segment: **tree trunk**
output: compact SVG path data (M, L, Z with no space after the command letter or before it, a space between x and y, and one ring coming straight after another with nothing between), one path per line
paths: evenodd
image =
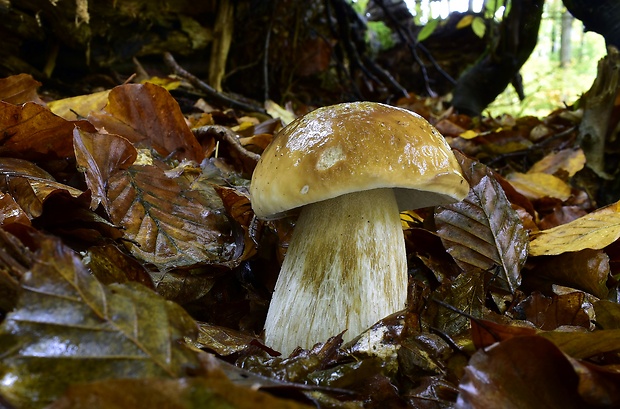
M500 23L498 37L491 49L472 67L465 72L458 80L453 92L453 106L460 112L471 115L480 115L485 108L508 86L517 74L522 65L526 62L536 45L543 7L544 0L523 0L521 1L513 1L511 10L507 17Z
M560 67L565 68L570 64L572 51L571 42L572 33L573 17L566 11L562 13L561 20L561 36L560 59Z

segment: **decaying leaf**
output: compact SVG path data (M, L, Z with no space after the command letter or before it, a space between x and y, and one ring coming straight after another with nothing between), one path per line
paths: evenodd
M538 172L534 173L530 172L526 173L513 172L508 175L507 178L516 190L531 200L539 199L545 197L550 197L559 199L565 201L570 197L571 189L569 185L558 177L546 173Z
M552 330L564 325L575 326L590 327L590 317L584 310L585 295L581 292L574 292L569 294L555 295L552 297L547 297L540 293L534 293L521 302L516 308L523 316L519 318L525 319L532 323L538 328L545 330Z
M39 159L43 157L54 158L64 158L73 156L72 131L76 125L88 131L94 131L93 126L83 121L72 122L55 115L45 107L29 101L23 105L14 105L0 100L0 133L4 136L0 145L0 155L31 160Z
M179 306L164 299L142 286L136 285L103 285L90 275L77 256L55 239L43 239L34 265L22 280L23 292L16 307L6 318L0 327L0 394L18 407L41 407L55 399L69 384L112 378L176 377L182 375L187 368L197 364L196 354L179 342L183 337L195 335L196 324Z
M177 102L164 88L150 83L143 84L129 84L118 86L111 90L108 96L108 103L103 112L91 112L88 118L99 130L104 129L108 132L120 135L137 145L141 144L154 148L163 158L172 155L179 159L186 159L193 160L199 163L204 157L201 147L187 125Z
M460 392L455 408L463 409L479 408L536 409L541 407L575 409L588 407L577 391L578 378L570 362L551 342L536 336L523 336L511 338L479 351L472 356L459 386Z
M74 120L86 118L92 112L99 112L104 108L108 101L109 89L91 94L77 96L49 102L48 105L49 109L55 114L68 120Z
M527 257L527 236L520 219L510 205L501 187L496 180L486 175L481 178L479 183L473 185L467 197L459 203L439 207L435 215L438 233L447 250L463 270L479 274L481 270L492 271L497 268L497 278L492 285L513 293L519 285L521 280L520 271Z
M547 255L556 255L568 252L573 252L585 249L601 249L620 239L620 202L615 203L592 212L569 223L539 232L530 243L530 255L534 256Z
M220 210L222 206L215 195L209 196L191 186L191 181L184 174L167 176L168 167L161 161L153 160L154 165L135 165L137 152L125 138L111 134L93 134L76 130L75 135L76 156L79 164L86 173L87 184L101 201L112 222L124 228L129 250L137 257L162 269L167 269L203 263L224 263L232 260L236 248L230 236L231 228L227 218Z
M597 250L585 249L580 251L564 253L557 256L547 257L536 263L528 277L534 280L545 280L553 283L560 284L585 291L599 298L606 298L609 292L607 285L610 274L610 265L609 256L602 250Z
M35 102L41 104L43 104L37 93L37 90L42 84L34 79L30 74L20 74L0 79L0 100L17 105L27 102Z
M578 147L577 149L564 149L557 152L553 152L544 157L544 158L533 164L527 173L539 173L554 174L563 169L569 177L573 176L584 167L586 161L584 151Z

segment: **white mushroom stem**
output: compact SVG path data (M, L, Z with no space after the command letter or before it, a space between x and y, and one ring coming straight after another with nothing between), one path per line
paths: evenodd
M378 189L348 194L305 206L302 210L291 238L270 305L265 326L265 340L267 345L288 356L296 347L311 348L316 342L323 342L346 329L345 342L355 337L382 318L405 307L407 286L406 252L398 208L392 189Z

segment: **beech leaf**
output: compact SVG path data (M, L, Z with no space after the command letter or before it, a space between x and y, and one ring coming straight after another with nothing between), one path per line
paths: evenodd
M601 249L611 244L620 238L620 202L616 202L563 225L539 232L530 243L530 255L534 256L547 255L556 255L568 252L573 252L585 249Z
M28 102L22 105L14 105L0 100L0 133L4 136L0 145L0 155L33 160L49 157L64 158L73 156L73 148L71 135L74 127L78 125L87 130L94 130L91 125L83 121L72 122L55 115L46 108L33 102Z
M41 407L52 401L71 384L111 378L177 377L183 374L186 368L197 364L196 353L179 342L185 337L193 337L196 333L196 324L182 308L140 285L103 285L91 276L78 257L56 239L43 239L33 267L25 273L22 282L23 291L16 307L6 318L0 328L0 394L18 407Z
M91 112L88 120L99 129L105 128L109 132L123 136L135 144L141 143L153 148L164 157L173 154L180 159L187 159L199 162L204 158L201 146L189 128L178 104L166 89L151 83L143 84L127 84L116 87L109 92L107 104L103 112Z
M94 134L76 130L74 134L77 160L86 174L87 184L101 202L114 224L123 227L126 236L129 240L126 245L133 255L163 270L202 263L226 263L234 257L236 247L231 236L231 227L226 215L221 212L222 204L214 191L211 197L204 190L193 187L191 178L186 177L183 173L170 172L172 176L167 175L168 167L162 162L152 159L152 165L133 164L137 154L135 149L125 138L111 134Z
M435 216L437 231L447 251L464 271L472 272L486 270L498 275L494 286L514 293L521 281L520 271L527 257L527 235L520 219L511 206L498 182L486 174L471 189L468 195L463 201L437 208Z
M508 339L476 352L471 358L459 385L460 393L456 405L457 409L486 408L524 409L551 408L577 409L587 407L577 392L578 379L571 364L561 351L550 342L538 336L522 336Z

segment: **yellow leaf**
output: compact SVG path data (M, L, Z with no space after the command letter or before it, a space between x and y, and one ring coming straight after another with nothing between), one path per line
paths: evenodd
M573 221L547 230L544 230L537 234L530 244L530 255L534 256L547 255L554 255L586 249L601 249L615 242L620 236L620 201L605 207Z
M586 162L586 159L583 151L580 149L565 149L557 152L553 152L534 164L527 173L541 173L554 174L559 170L565 170L570 178L579 171L582 170Z
M162 87L169 91L177 89L181 84L180 80L167 77L162 78L160 77L152 77L140 83L151 83Z
M467 130L459 135L461 138L469 140L470 139L476 138L479 134L479 133L473 130Z
M537 172L538 173L523 173L515 172L508 175L507 178L516 190L531 200L535 200L544 197L550 197L559 199L563 201L567 200L571 194L571 189L569 185L557 177L549 174Z
M472 22L474 18L474 16L470 14L465 16L457 23L456 28L459 29L464 28L472 24Z
M102 110L108 102L108 95L110 91L106 90L91 94L67 98L49 102L48 107L53 113L67 120L76 120L81 118L86 118L90 112L97 112Z

